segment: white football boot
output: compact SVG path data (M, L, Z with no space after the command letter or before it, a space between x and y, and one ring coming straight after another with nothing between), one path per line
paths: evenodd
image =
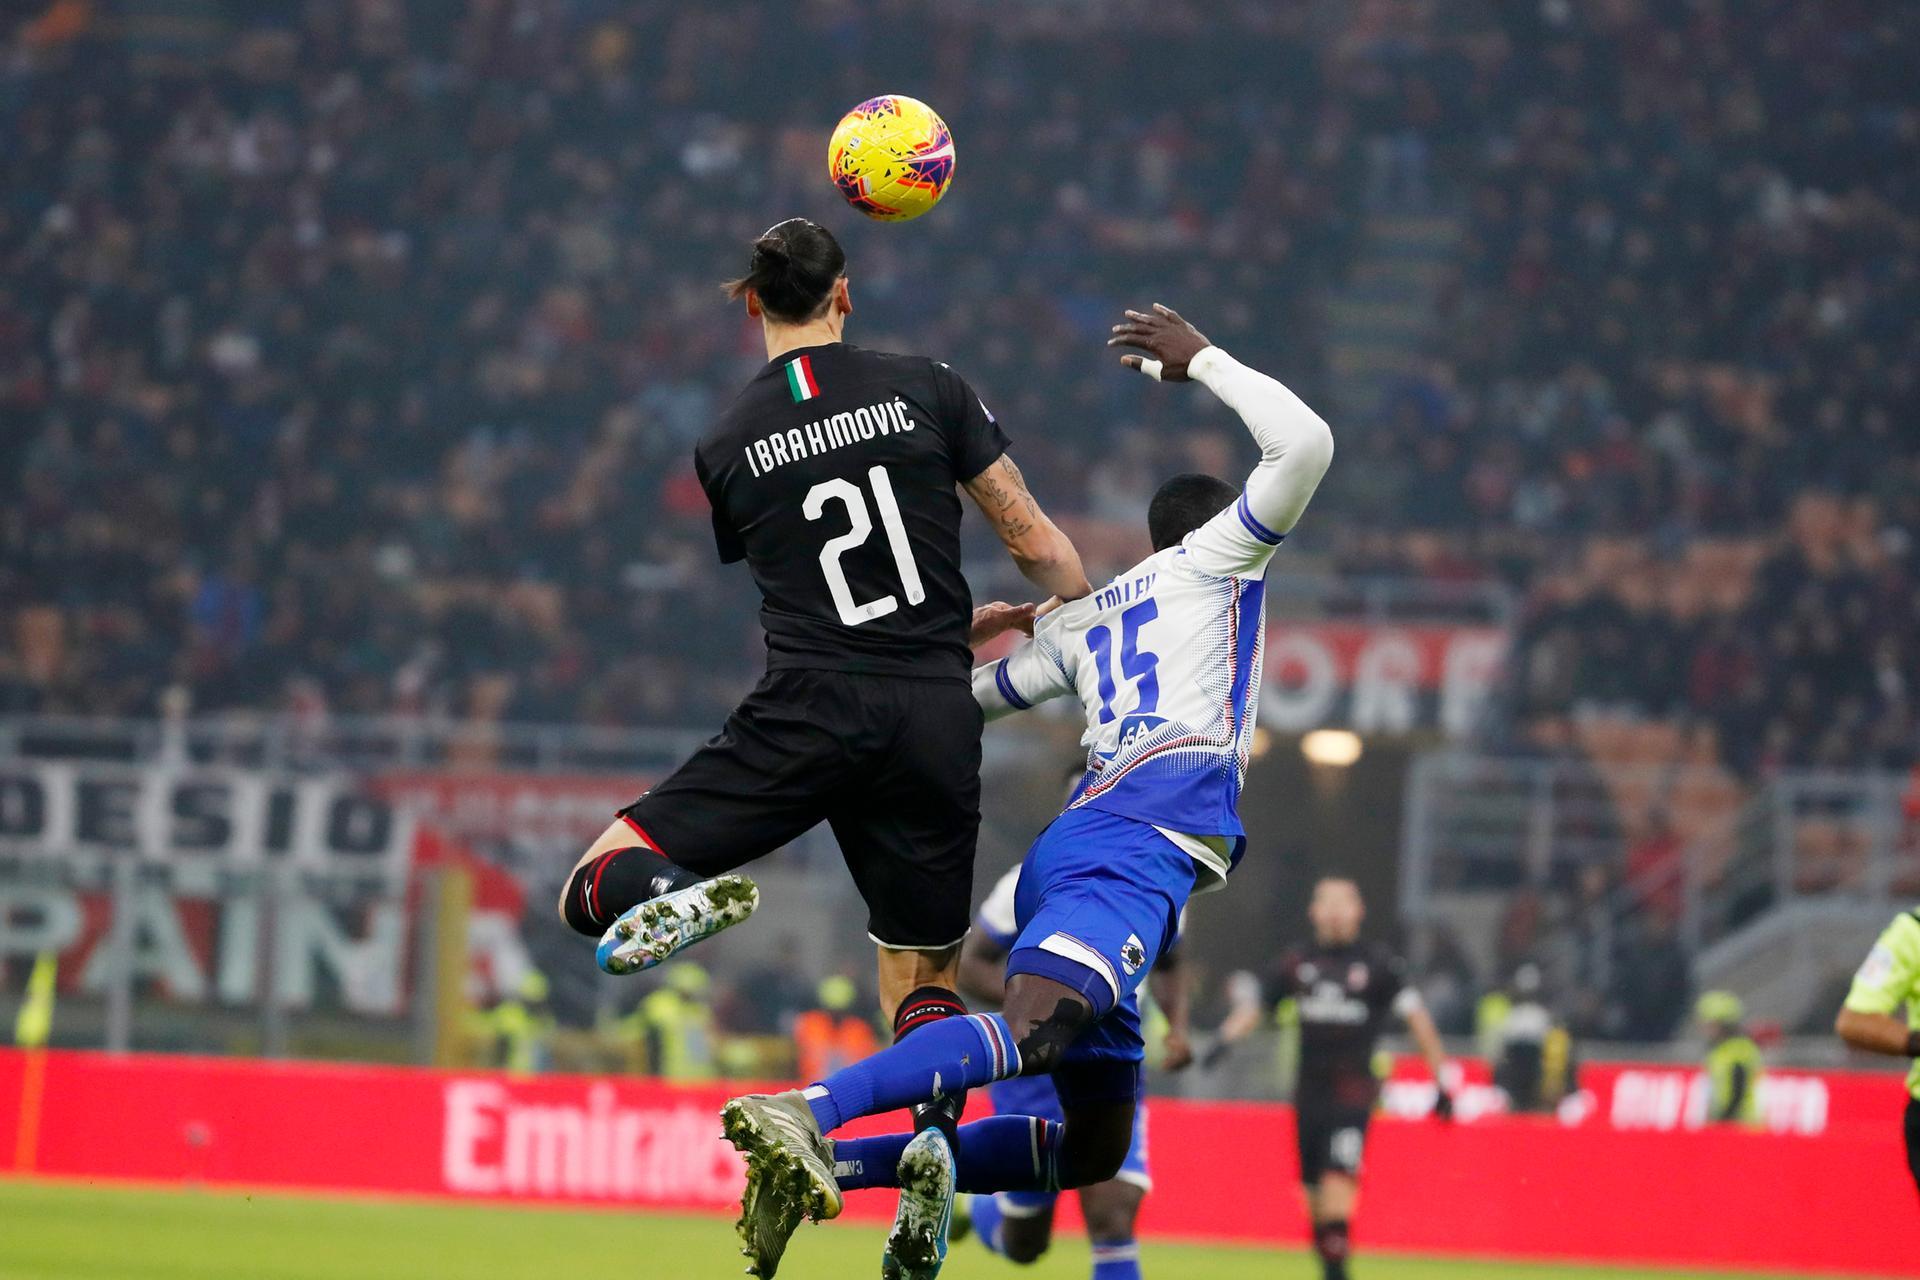
M750 1095L730 1101L722 1111L723 1135L746 1157L747 1181L737 1228L742 1244L741 1253L749 1259L748 1274L772 1280L790 1238L803 1218L819 1221L839 1216L845 1202L832 1173L832 1154L803 1095L797 1090L771 1095Z
M903 1150L898 1166L901 1188L899 1205L882 1260L882 1280L936 1280L945 1261L954 1212L957 1171L955 1157L944 1131L930 1127L916 1136Z
M621 915L606 931L597 949L597 962L604 971L617 975L631 974L654 967L680 951L748 919L759 905L759 891L751 878L728 873L640 903Z

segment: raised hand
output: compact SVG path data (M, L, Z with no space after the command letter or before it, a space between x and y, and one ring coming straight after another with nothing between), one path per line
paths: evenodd
M1125 312L1126 322L1114 325L1107 346L1112 347L1132 347L1147 354L1121 356L1122 364L1164 381L1187 381L1190 361L1211 344L1198 330L1172 309L1156 302L1151 314L1130 310Z

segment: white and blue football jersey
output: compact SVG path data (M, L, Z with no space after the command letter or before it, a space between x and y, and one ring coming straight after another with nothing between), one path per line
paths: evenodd
M1153 554L1083 598L1059 607L1036 624L1033 637L1004 659L975 670L974 691L990 719L1066 694L1078 695L1085 714L1088 767L1067 808L1093 808L1152 824L1194 857L1202 874L1196 892L1220 886L1241 852L1245 839L1237 808L1256 720L1265 629L1265 575L1272 555L1297 520L1330 462L1333 441L1325 423L1283 385L1210 347L1195 358L1188 371L1238 413L1262 447L1262 459L1238 500L1174 546Z

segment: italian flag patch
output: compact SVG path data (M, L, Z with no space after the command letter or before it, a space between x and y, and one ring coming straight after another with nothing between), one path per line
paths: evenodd
M803 403L817 397L820 392L813 373L810 356L804 355L788 362L785 368L790 390L795 403Z

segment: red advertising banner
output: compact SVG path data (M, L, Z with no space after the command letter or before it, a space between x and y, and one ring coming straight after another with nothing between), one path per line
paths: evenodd
M1579 1089L1561 1101L1551 1118L1566 1127L1611 1129L1616 1131L1669 1133L1707 1128L1708 1079L1699 1068L1666 1064L1592 1063L1579 1068ZM1817 1137L1863 1128L1878 1133L1884 1127L1888 1077L1874 1072L1767 1070L1759 1090L1760 1127L1771 1134ZM1383 1111L1405 1118L1423 1118L1432 1108L1434 1092L1428 1069L1419 1058L1398 1058L1382 1095ZM1453 1064L1456 1107L1463 1118L1504 1115L1509 1107L1504 1093L1493 1087L1486 1063L1462 1060Z
M715 1113L730 1089L578 1077L523 1078L396 1068L56 1052L36 1056L0 1051L0 1153L14 1174L731 1212L741 1181L738 1157L718 1139ZM1904 1165L1899 1123L1905 1095L1896 1076L1823 1075L1837 1122L1821 1138L1723 1128L1693 1130L1491 1115L1452 1125L1383 1117L1369 1143L1366 1197L1356 1231L1369 1247L1433 1253L1740 1267L1784 1273L1912 1274L1920 1205ZM1305 1239L1292 1183L1292 1114L1286 1106L1157 1099L1151 1104L1155 1187L1142 1220L1148 1235L1298 1245ZM891 1214L890 1196L855 1195L848 1212L865 1219ZM1610 1090L1615 1099L1639 1089L1621 1071Z

